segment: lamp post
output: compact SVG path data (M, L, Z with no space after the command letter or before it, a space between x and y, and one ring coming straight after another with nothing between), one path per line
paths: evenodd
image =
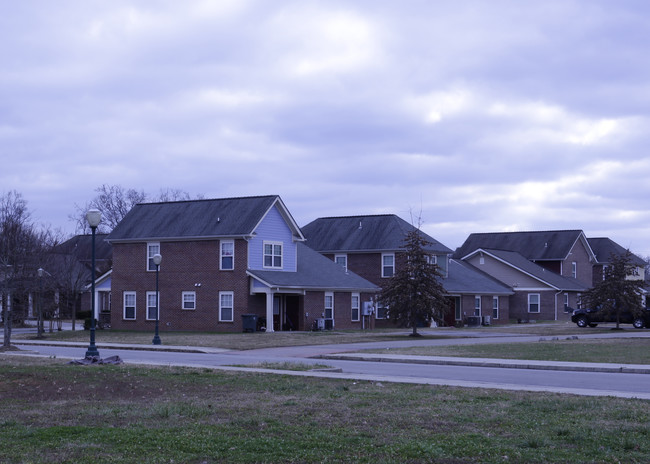
M101 212L96 209L90 209L86 215L86 219L92 231L92 245L91 278L91 314L90 337L90 343L85 355L86 358L95 356L99 357L99 353L95 343L95 330L96 326L95 319L95 236L97 227L101 220Z
M43 289L43 285L42 280L44 269L40 267L37 271L39 278L39 294L38 309L37 332L37 338L39 339L43 338L43 318L42 307Z
M153 261L156 267L156 311L155 330L155 334L151 344L156 345L161 345L161 340L159 336L159 317L160 313L159 304L159 269L162 258L161 254L155 254L153 257Z

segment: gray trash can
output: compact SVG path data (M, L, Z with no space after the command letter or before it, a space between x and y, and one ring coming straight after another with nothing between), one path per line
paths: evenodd
M257 318L258 316L254 314L242 314L242 322L243 332L255 332L257 327Z

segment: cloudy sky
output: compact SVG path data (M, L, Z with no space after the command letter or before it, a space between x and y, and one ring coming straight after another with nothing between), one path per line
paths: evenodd
M92 198L102 183L138 189L154 195L164 188L180 189L205 198L279 194L301 226L320 216L395 213L406 219L420 215L424 230L453 249L471 232L582 228L589 237L607 236L638 254L650 256L650 5L646 0L527 1L347 0L244 0L184 1L0 0L0 194L15 189L24 196L35 221L73 233L75 225L67 217Z

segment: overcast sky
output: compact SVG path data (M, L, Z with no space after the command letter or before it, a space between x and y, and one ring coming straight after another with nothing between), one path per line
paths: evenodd
M430 0L308 1L257 0L182 1L0 0L0 194L15 189L23 195L35 221L74 233L74 225L67 216L94 197L97 186L117 184L156 195L163 188L179 189L208 198L279 194L301 226L320 216L395 213L407 220L420 215L424 230L453 250L472 232L561 229L583 229L588 237L607 236L641 256L650 256L650 5L646 0L442 1Z

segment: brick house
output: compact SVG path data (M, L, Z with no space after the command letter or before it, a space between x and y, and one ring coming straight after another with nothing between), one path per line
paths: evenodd
M529 260L517 252L480 248L463 257L462 261L505 284L513 290L509 300L509 316L519 321L540 320L557 320L570 318L570 309L578 306L580 294L589 288L575 278L562 276Z
M361 328L364 323L362 308L379 289L369 281L338 266L303 244L304 236L279 196L266 196L137 204L106 238L113 248L111 327L117 329L152 330L157 316L155 284L156 270L153 257L160 253L158 306L161 331L241 331L243 327L242 315L255 315L268 332L279 330L309 330L317 318L330 328Z
M406 234L415 227L393 214L319 218L301 228L307 240L306 244L344 268L356 273L380 287L392 276L404 261L405 257L403 247ZM461 262L450 260L451 250L424 232L420 232L430 244L425 248L431 259L439 268L443 276L442 283L450 298L450 310L444 322L448 325L454 325L456 321L463 320L469 315L496 317L494 322L508 322L508 296L513 293L509 287ZM379 307L376 313L376 325L381 328L390 326L385 308ZM476 299L485 302L488 314L482 313L480 304L476 313Z
M591 287L593 280L593 267L596 262L596 257L583 231L579 230L558 230L554 231L533 231L490 233L476 233L469 235L465 242L454 252L454 258L461 259L479 249L504 250L516 252L530 261L550 271L562 276L576 279L586 287Z

